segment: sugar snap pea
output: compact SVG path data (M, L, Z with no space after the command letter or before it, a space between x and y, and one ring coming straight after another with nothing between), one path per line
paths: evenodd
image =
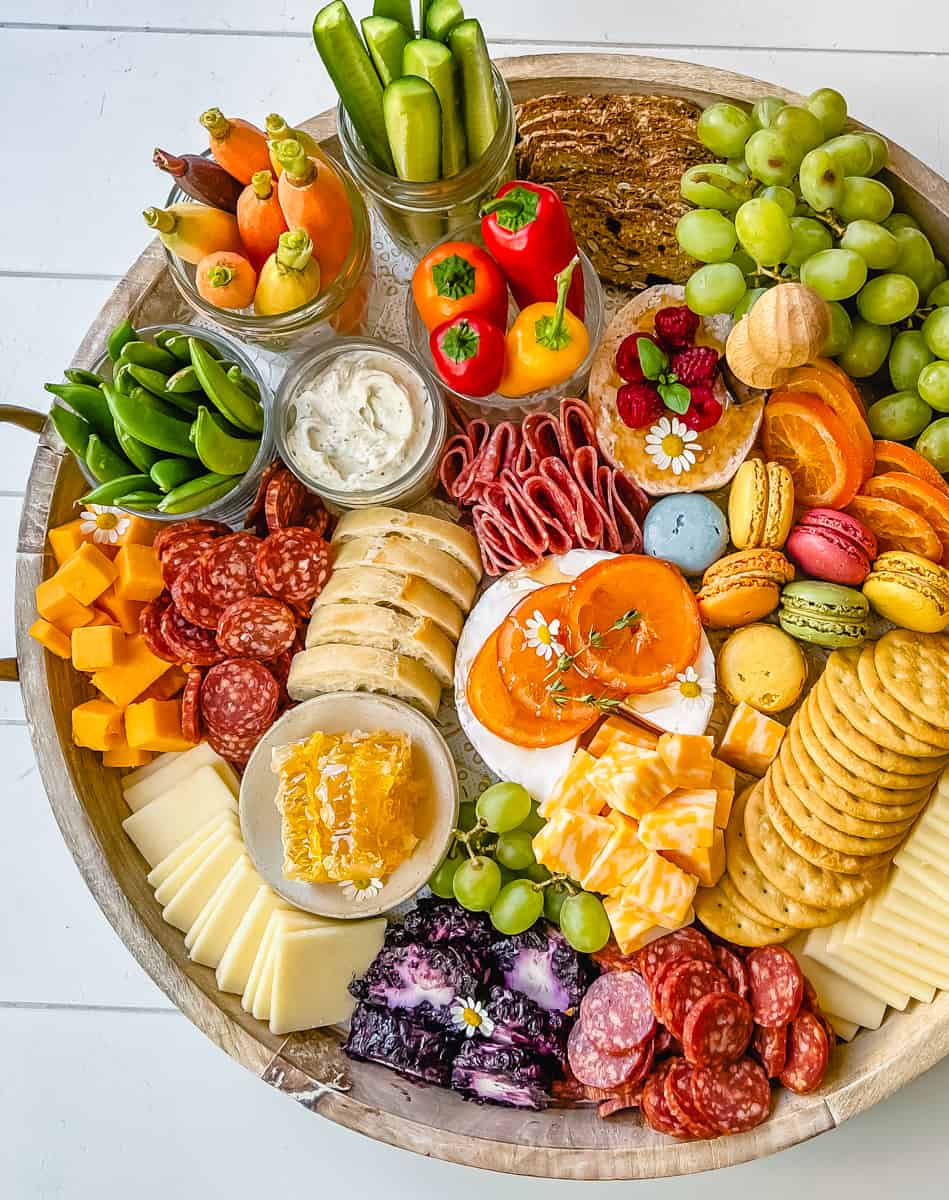
M174 457L176 458L161 458L151 466L149 473L152 482L164 493L170 492L175 488L192 479L202 472L202 464L198 461Z
M162 497L161 493L149 490L143 490L124 494L116 498L114 502L121 507L150 511L157 509Z
M112 450L96 433L92 433L88 440L85 457L85 462L94 478L101 483L133 473L133 468L128 459Z
M75 456L84 460L89 440L92 430L88 422L81 417L59 405L54 404L50 411L51 420L57 432L62 440Z
M102 381L101 377L90 371L80 368L71 368L64 369L64 375L68 382L78 384L85 384L89 386L98 388Z
M164 399L176 409L192 418L196 415L200 403L204 398L202 393L176 393L166 392Z
M111 504L120 496L138 490L146 488L151 484L148 475L135 474L109 480L88 492L81 498L80 503L87 504Z
M124 395L130 395L133 390L137 385L130 373L130 364L125 363L116 369L113 375L113 384L116 389Z
M124 347L120 356L120 362L126 362L168 374L174 372L178 367L177 359L170 353L153 343L145 341L129 342Z
M189 335L176 331L165 331L170 335L164 342L160 343L163 349L174 355L179 362L185 364L191 364L190 339ZM210 356L215 359L221 359L221 353L210 343L200 339L195 340L200 340L201 344Z
M163 416L180 420L181 418L175 407L140 386L136 385L129 394L129 398L142 408L150 412L158 413Z
M127 317L113 329L108 338L107 343L108 354L113 363L117 361L124 347L131 342L140 340L134 328Z
M136 397L126 397L108 385L103 386L113 418L131 435L147 445L170 454L194 459L197 455L189 437L190 424L146 406Z
M171 393L184 393L199 392L202 388L193 367L189 364L181 367L169 376L166 385L166 390Z
M227 476L215 473L200 476L185 483L167 494L158 505L159 510L166 513L176 514L205 508L225 495L239 482L239 475Z
M227 371L228 378L245 392L253 399L259 402L260 398L260 393L257 385L254 380L245 375L237 364L233 364Z
M260 438L243 438L234 436L223 428L223 423L206 407L200 406L194 426L194 444L200 461L211 471L222 474L243 474L249 469L257 455L260 445Z
M45 389L64 402L90 424L95 432L111 444L117 445L112 420L106 399L100 387L74 383L61 384L47 383Z
M121 449L132 463L140 471L148 473L153 463L162 458L162 452L151 447L140 441L127 432L121 424L113 423L114 434Z
M166 394L167 377L164 373L152 368L142 366L131 362L128 366L128 373L139 385L159 398L163 398Z
M261 404L250 397L230 379L217 361L207 353L206 347L197 338L190 338L192 364L204 391L210 401L231 423L248 432L259 433L263 430L263 410Z

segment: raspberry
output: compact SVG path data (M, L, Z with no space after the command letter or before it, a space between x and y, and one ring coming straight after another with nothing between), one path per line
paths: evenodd
M705 383L694 384L689 390L691 399L689 408L680 418L687 427L696 431L701 431L712 427L720 420L722 413L722 405L715 396L712 388Z
M639 338L645 338L661 349L664 349L659 340L654 334L644 333L633 333L624 339L617 351L615 361L615 365L617 372L626 383L641 383L645 378L639 359L638 348L638 342Z
M705 383L713 378L719 359L717 352L710 347L693 346L673 354L670 366L680 382L686 385Z
M655 316L655 329L661 339L673 348L680 349L692 344L699 325L699 317L686 306L662 308Z
M627 383L617 392L617 407L621 418L628 427L636 429L650 424L662 414L664 406L656 388L647 381Z

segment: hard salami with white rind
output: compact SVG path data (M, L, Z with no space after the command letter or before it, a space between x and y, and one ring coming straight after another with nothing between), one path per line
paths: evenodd
M279 699L279 686L269 671L261 663L248 659L232 659L220 663L207 672L202 681L200 699L202 717L211 732L221 735L245 738L253 734L259 735L269 727L276 713Z
M691 1083L693 1071L692 1065L682 1058L673 1058L666 1072L664 1084L664 1097L669 1110L678 1124L694 1138L714 1138L719 1132L704 1120L695 1105Z
M180 570L170 586L171 596L177 609L186 620L204 629L216 630L222 609L205 581L202 568L204 555L193 558Z
M161 634L168 647L176 656L176 661L181 664L190 664L196 666L209 666L219 662L222 656L213 631L198 626L187 620L172 602L165 610L161 618L160 627Z
M772 1027L785 1026L796 1016L801 1006L804 988L802 973L793 955L782 946L766 946L754 950L747 956L746 965L749 976L752 1012L757 1024Z
M292 611L280 601L270 597L248 596L229 605L221 614L217 629L218 643L224 653L234 658L275 659L292 647L296 634L296 619Z
M768 1079L762 1067L751 1058L745 1057L738 1062L710 1068L698 1067L694 1069L692 1077L693 1098L697 1109L708 1124L723 1134L731 1135L747 1131L762 1123L769 1116L771 1095Z
M691 1064L702 1066L714 1066L736 1061L743 1056L751 1039L754 1027L750 1007L744 999L732 993L709 993L695 1002L685 1017L682 1040L685 1056Z
M716 964L728 978L731 987L735 994L747 1000L750 994L747 970L743 961L736 953L721 945L714 945L713 951Z
M256 576L256 555L261 541L253 534L244 530L219 539L202 555L201 568L203 582L208 594L222 610L234 602L259 593L260 589Z
M591 1041L581 1021L577 1021L570 1032L567 1048L568 1062L575 1077L582 1083L593 1087L610 1090L629 1084L642 1077L652 1061L652 1045L651 1040L631 1054L615 1055L602 1051Z
M290 604L303 604L312 600L319 594L329 575L330 567L330 545L312 530L301 527L289 527L272 532L259 546L255 562L257 579L263 591Z
M587 991L580 1005L580 1019L586 1034L597 1048L613 1055L624 1054L634 1050L654 1034L656 1026L648 986L637 972L615 972L600 976Z
M658 1015L674 1037L682 1041L685 1021L692 1006L702 997L711 993L728 992L728 980L716 966L700 959L687 959L673 965L664 974L659 990Z
M687 1137L688 1133L679 1123L669 1107L665 1094L665 1078L674 1060L665 1060L661 1065L648 1079L642 1093L641 1108L646 1122L654 1131L671 1136Z
M787 1059L788 1037L788 1026L768 1027L757 1025L752 1040L752 1049L759 1058L769 1078L774 1079L780 1078Z
M714 961L711 944L703 934L691 926L673 932L650 943L639 952L639 965L641 973L648 984L653 987L656 981L656 977L661 967L679 959L702 959L709 962Z

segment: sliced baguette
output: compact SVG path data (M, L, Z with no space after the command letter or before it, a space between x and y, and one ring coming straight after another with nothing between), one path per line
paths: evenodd
M293 659L286 688L293 699L304 700L319 694L338 691L372 691L395 696L415 705L430 717L435 717L440 703L441 687L436 677L422 664L403 655L373 648L336 643L327 643L301 651Z
M306 636L306 647L335 642L372 647L404 655L423 663L446 687L452 684L455 650L451 640L428 618L409 616L379 605L358 603L324 605L314 610Z
M478 582L483 574L483 566L477 540L472 534L457 524L435 517L388 507L374 507L348 512L340 518L332 539L334 546L361 537L374 537L394 533L418 542L433 546L456 558Z
M458 605L441 591L425 580L413 576L374 567L360 567L342 568L336 567L314 604L313 613L323 606L347 603L365 603L385 605L414 617L424 617L433 621L449 637L457 643L465 617Z
M355 538L341 543L334 564L335 569L362 566L376 566L425 579L445 593L465 612L469 610L474 598L477 582L468 570L449 554L432 546L393 534L374 537Z

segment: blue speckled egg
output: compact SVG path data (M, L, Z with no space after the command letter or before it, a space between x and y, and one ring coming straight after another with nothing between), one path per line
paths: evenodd
M646 516L643 531L645 552L649 555L672 562L687 576L698 576L723 554L728 542L728 529L725 515L716 504L701 493L667 495L656 502Z

